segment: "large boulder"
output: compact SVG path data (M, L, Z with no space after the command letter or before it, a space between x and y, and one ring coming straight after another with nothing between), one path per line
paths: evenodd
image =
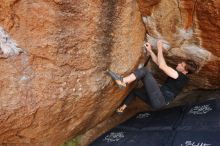
M211 98L219 98L220 95L218 90L220 86L220 38L220 18L219 13L220 3L215 0L203 1L191 0L137 0L142 17L146 28L148 41L152 43L155 49L157 39L161 39L165 42L164 47L165 58L169 64L174 67L180 60L189 59L195 60L200 67L197 73L191 76L191 81L184 91L176 99L170 106L175 106L192 102L198 102L202 100L207 100ZM89 143L97 137L109 129L112 128L126 119L139 110L149 110L148 106L143 106L136 102L133 102L124 113L123 117L117 117L117 115L112 115L112 117L107 119L100 124L86 132L81 138L80 144L85 145ZM149 65L154 73L155 77L162 83L166 76L155 66L150 61Z
M220 42L219 15L218 11L220 6L219 2L212 0L207 1L165 0L127 0L123 1L113 0L98 0L94 1L78 0L55 0L51 1L45 0L0 0L0 64L1 68L0 75L0 145L30 145L51 146L58 145L72 137L83 135L81 144L86 145L103 132L134 114L142 109L149 110L148 106L137 104L130 107L125 117L116 117L109 119L128 93L132 87L130 86L124 90L120 90L104 72L109 68L122 75L126 75L130 73L142 63L143 52L142 47L147 31L147 39L155 46L156 39L163 39L165 43L165 52L168 63L174 65L181 59L194 59L200 66L198 73L192 76L192 81L187 88L189 92L193 89L215 89L220 87L219 77L220 69ZM163 75L159 72L157 67L151 66L157 78L162 80ZM180 104L185 102L181 99Z
M137 2L133 0L120 1L114 0L99 0L95 1L77 0L56 0L52 1L42 0L0 0L0 25L12 40L17 41L17 45L22 49L22 53L10 54L10 50L2 50L3 55L0 59L0 64L1 68L0 75L0 145L38 145L53 146L61 144L68 139L86 131L100 122L109 117L122 100L128 90L118 90L109 77L105 73L106 69L110 68L118 73L123 74L130 72L138 66L142 53L142 47L145 35L145 30L138 7ZM3 54L9 52L10 55Z

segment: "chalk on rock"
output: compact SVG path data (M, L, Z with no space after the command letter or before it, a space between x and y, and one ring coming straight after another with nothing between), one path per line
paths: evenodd
M183 45L182 47L186 53L187 52L190 56L194 56L194 58L198 58L204 60L209 60L211 55L211 52L207 51L207 49L205 49L195 44L186 44L188 45Z
M193 30L191 28L186 30L184 29L178 29L178 35L177 36L181 39L183 39L188 40L192 38L193 34Z
M142 19L144 23L148 23L147 17L142 17Z
M155 48L157 47L157 42L158 40L162 40L163 44L163 48L167 50L170 49L170 45L169 42L161 38L155 38L147 34L147 38L148 42L153 46L151 47Z
M3 54L8 57L9 56L18 55L21 51L22 53L22 49L19 47L18 46L16 42L12 39L10 37L4 30L1 26L0 28L0 48Z

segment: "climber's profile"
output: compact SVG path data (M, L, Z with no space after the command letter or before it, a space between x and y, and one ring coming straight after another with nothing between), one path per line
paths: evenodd
M146 43L145 45L147 52L151 54L150 55L154 63L156 63L158 66L168 77L165 82L162 86L159 86L159 85L149 70L145 67L139 68L141 69L136 69L134 72L129 75L125 77L123 77L117 74L110 70L106 71L113 79L120 88L124 88L130 83L136 80L141 80L143 83L143 87L139 88L136 88L131 91L125 99L124 103L117 109L117 113L123 113L124 110L134 97L138 97L142 99L144 101L151 105L152 108L157 109L161 108L168 104L180 93L183 88L187 83L189 79L188 74L192 74L193 73L197 70L197 66L195 62L191 60L185 60L177 64L176 68L175 69L167 65L163 55L163 44L161 40L157 41L157 46L158 52L156 56L152 50L151 45L150 43Z

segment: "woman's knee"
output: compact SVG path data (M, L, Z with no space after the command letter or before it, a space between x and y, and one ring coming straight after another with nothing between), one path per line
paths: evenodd
M140 79L146 75L150 73L149 70L145 67L141 67L143 68L138 69L133 72L137 79Z

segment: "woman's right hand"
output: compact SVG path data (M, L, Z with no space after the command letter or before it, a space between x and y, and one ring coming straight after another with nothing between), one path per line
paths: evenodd
M144 45L148 52L151 52L152 50L151 44L147 42L147 43L144 44Z
M162 40L158 40L157 43L157 47L158 49L162 49L163 48L163 44Z

